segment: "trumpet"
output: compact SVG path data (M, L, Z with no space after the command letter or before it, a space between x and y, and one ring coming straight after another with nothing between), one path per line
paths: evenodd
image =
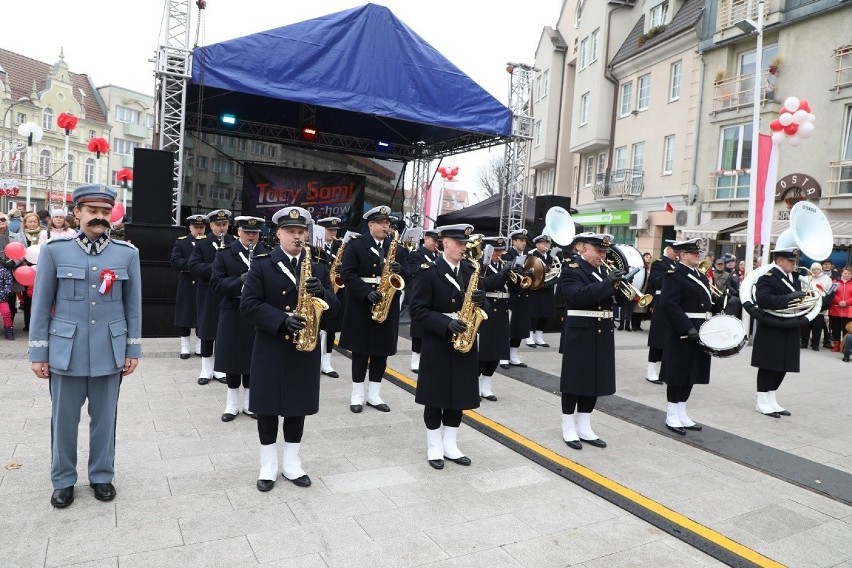
M639 298L638 305L643 308L649 306L653 300L653 296L649 294L644 294L629 281L627 280L619 280L616 285L628 300L632 300L635 296ZM603 264L606 268L608 272L618 269L614 262L604 259Z
M530 288L533 282L531 277L527 275L519 275L515 272L510 270L508 273L508 277L511 282L516 285L523 289L527 289Z

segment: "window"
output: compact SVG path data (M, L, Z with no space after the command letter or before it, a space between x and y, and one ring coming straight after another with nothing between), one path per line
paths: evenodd
M601 152L603 153L599 153L597 163L597 173L600 174L604 173L606 169L606 152Z
M595 170L595 156L594 155L586 157L586 166L584 180L584 187L590 187L594 178Z
M265 154L266 156L271 158L275 158L277 150L275 145L271 144L270 144L266 146L265 151L266 149Z
M542 127L541 120L536 120L534 126L534 130L533 137L534 147L540 146L541 140L541 131Z
M673 171L675 140L675 135L665 136L663 151L663 175L670 175Z
M600 29L596 29L596 30L592 32L591 36L590 59L590 63L595 61L598 59L600 40Z
M644 171L644 141L639 143L633 144L632 149L631 169L639 171Z
M246 139L237 139L237 149L243 151L245 151L247 147L247 143Z
M590 92L587 92L582 95L581 99L580 110L580 126L587 124L589 119L590 101Z
M118 105L116 107L116 122L135 124L137 125L141 124L141 111Z
M580 68L581 70L586 68L588 64L588 54L589 42L588 38L584 38L581 42L580 51Z
M26 121L26 114L24 113L19 113L21 112L17 113L17 118L15 124L19 125L25 123Z
M39 159L39 175L44 176L49 176L51 172L50 171L51 154L50 151L45 149L40 152Z
M612 173L612 177L613 181L620 181L624 179L624 171L626 168L626 163L627 147L623 146L615 149L614 154L614 165Z
M621 94L619 116L623 117L629 115L632 109L632 82L622 84L621 89Z
M42 123L42 129L45 131L49 131L53 130L54 113L51 108L46 108L43 110Z
M741 100L750 102L753 97L753 91L755 82L756 60L756 49L752 51L741 53L739 57L739 70L738 74L740 78L738 86L738 95ZM762 63L763 70L766 70L778 53L778 44L763 46ZM768 88L769 84L764 84L762 90ZM767 75L768 79L770 76L774 81L774 76Z
M146 113L146 127L149 128L153 128L154 126L154 115L150 113Z
M751 124L744 124L723 128L721 134L719 159L716 174L716 199L747 198L749 192L752 145L752 131Z
M96 132L93 130L89 130L89 135L87 139L88 140L90 140L96 137Z
M199 183L196 187L196 193L195 191L196 196L200 197L204 197L205 196L207 187L206 184L201 184Z
M544 98L546 97L549 91L549 69L545 69L542 74L542 93L541 97Z
M839 174L839 183L836 191L839 194L848 194L852 193L852 106L847 106L844 130L843 135L841 159L842 161Z
M679 100L682 62L678 61L671 65L670 74L670 86L669 101Z
M649 29L666 24L668 21L669 1L667 0L655 6L651 9L649 21Z
M207 170L207 166L208 158L205 156L198 156L197 159L197 168L200 170Z
M262 152L262 146L263 146L261 142L254 140L251 141L250 151L255 154L261 154Z
M243 165L240 163L234 163L234 172L237 177L243 177Z
M540 178L538 195L553 195L555 188L555 169L552 168L538 174Z
M95 162L93 158L88 158L85 163L84 170L84 181L87 185L95 182L94 176L95 174Z
M647 110L649 105L650 93L651 75L648 74L638 78L637 111L642 111Z
M540 100L542 97L542 77L540 74L536 79L536 86L535 90L536 100Z
M112 152L118 155L133 155L133 150L139 145L136 143L125 139L117 138L113 140Z
M68 153L67 158L67 178L66 176L67 181L73 181L74 165L74 159L72 155Z

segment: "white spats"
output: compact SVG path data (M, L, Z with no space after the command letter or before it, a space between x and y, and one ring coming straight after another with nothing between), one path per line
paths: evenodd
M180 355L190 355L191 345L190 337L180 337L181 344Z
M666 425L675 428L683 428L684 425L681 422L678 410L678 403L668 402L667 405Z
M380 398L381 386L381 382L376 382L370 381L368 388L367 403L373 406L377 406L386 403Z
M299 455L300 443L290 443L284 442L282 472L285 478L289 480L295 480L305 475Z
M756 411L763 414L771 415L776 413L769 400L769 392L757 392L756 399Z
M258 479L262 480L275 481L279 472L278 465L277 444L273 443L274 444L262 445L260 447L260 470Z
M483 398L493 396L495 395L492 391L492 377L488 377L480 376L479 379L480 390L480 394Z
M419 371L420 357L420 353L418 353L412 352L411 359L410 369L413 371Z
M240 413L240 402L239 387L233 389L229 388L227 390L226 399L226 403L224 411L225 414L236 415Z
M573 414L562 414L562 432L563 440L567 442L572 441L580 441L576 431L575 422L575 418Z
M677 402L677 414L680 422L683 427L689 428L697 424L689 418L687 414L686 407L686 402Z
M444 452L441 428L431 430L427 430L426 434L427 444L427 460L441 460L444 456Z
M777 391L769 391L767 394L767 401L769 406L773 411L777 413L782 413L787 410L780 406L777 401L776 396Z
M365 386L364 381L360 383L352 383L352 390L350 404L354 406L355 405L363 405L365 401Z
M201 357L201 370L198 378L204 378L209 379L213 378L213 361L212 357Z
M592 431L590 421L591 413L585 413L577 412L575 415L575 423L577 434L581 440L597 440L598 436Z
M454 427L444 426L442 439L443 451L443 456L450 459L457 459L465 456L459 449L457 443L458 427Z
M522 363L522 362L518 356L518 347L510 347L510 356L509 363L513 365L518 365Z
M646 374L646 379L650 381L659 381L658 369L657 367L658 363L648 362L648 368Z

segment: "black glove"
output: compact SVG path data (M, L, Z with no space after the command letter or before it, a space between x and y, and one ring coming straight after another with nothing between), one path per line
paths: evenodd
M447 329L454 334L463 333L467 328L467 324L457 319L454 319L449 322Z
M16 264L14 260L10 259L6 259L3 263L3 267L7 269L11 269L15 268Z
M622 280L625 275L626 275L626 271L619 269L615 269L610 271L607 275L607 279L610 283L614 283L617 281Z
M686 335L686 339L689 341L694 342L698 342L700 338L699 332L694 328L690 328L687 332Z
M303 317L296 315L291 315L286 318L283 325L286 331L293 332L299 331L305 328L305 320Z
M311 277L304 281L307 292L314 296L323 296L323 287L320 281L317 277Z
M480 289L475 289L471 295L471 299L473 303L480 307L484 304L486 295L484 291Z
M402 267L400 263L396 262L392 262L391 264L390 262L390 271L398 275L402 274Z
M795 291L787 294L786 298L788 302L789 302L796 299L800 299L806 296L806 292L802 291Z
M376 304L381 300L382 296L380 292L376 291L372 291L368 294L367 299L367 301L371 304Z
M245 283L248 273L247 271L241 274L240 277L241 282Z

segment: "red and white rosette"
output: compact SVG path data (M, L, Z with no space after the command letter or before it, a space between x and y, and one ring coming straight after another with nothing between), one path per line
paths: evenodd
M115 272L109 269L105 269L100 273L100 277L102 282L99 288L99 292L103 294L110 293L112 285L116 278Z

